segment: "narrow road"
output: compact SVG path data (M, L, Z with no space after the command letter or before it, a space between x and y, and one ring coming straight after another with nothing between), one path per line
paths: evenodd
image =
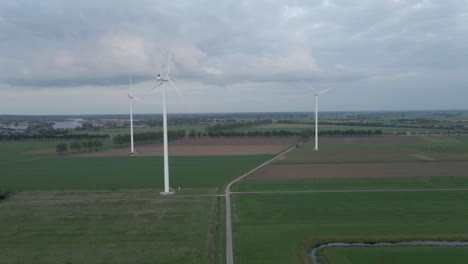
M267 165L278 158L284 155L295 148L297 146L294 146L282 152L270 160L266 162L246 173L230 182L227 186L225 190L226 202L226 264L233 264L233 255L232 234L231 210L231 201L230 197L231 193L230 188L236 183L259 169Z

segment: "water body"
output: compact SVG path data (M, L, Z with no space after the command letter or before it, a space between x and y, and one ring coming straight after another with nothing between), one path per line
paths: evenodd
M393 246L468 246L468 242L460 241L405 241L403 242L392 242L370 243L361 242L351 243L345 243L339 242L323 244L316 247L311 250L310 255L314 264L320 264L317 254L318 250L329 247L370 247Z

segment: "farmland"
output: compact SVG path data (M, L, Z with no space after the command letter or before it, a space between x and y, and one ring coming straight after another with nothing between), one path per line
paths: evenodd
M309 263L310 259L307 254L316 239L327 241L343 241L350 240L373 241L377 240L398 241L412 239L464 239L468 238L467 228L468 224L465 220L468 215L468 209L465 204L468 195L468 191L450 192L440 192L341 193L305 193L283 194L239 194L235 196L235 206L236 210L234 232L235 249L238 263Z
M433 161L468 161L468 136L452 137L415 137L393 136L385 136L383 137L357 137L353 138L339 137L323 137L321 141L320 152L313 151L313 144L305 144L295 150L276 162L281 164L316 163L339 163L362 162L410 162Z
M63 190L114 189L163 188L163 157L130 157L101 157L97 158L87 157L53 157L49 158L2 165L2 188L13 190ZM220 187L228 180L246 171L262 161L266 161L272 155L246 155L232 156L227 155L223 156L197 156L171 157L172 186L184 188L215 188Z
M206 263L214 259L215 241L213 235L215 222L213 222L217 198L211 197L170 198L160 197L158 193L152 190L86 191L44 191L22 192L11 197L8 201L0 203L2 225L0 227L0 250L3 264L21 263L193 263Z
M126 144L116 147L112 139L104 140L104 146L98 151L91 150L57 155L54 146L67 141L32 141L0 142L0 190L20 191L0 203L4 225L0 228L0 247L7 263L78 263L82 262L97 263L154 263L155 258L160 263L225 263L225 225L224 188L227 183L299 142L301 138L265 137L210 137L200 135L169 141L171 184L178 194L171 197L160 197L163 184L162 143L136 145L137 155L129 156ZM466 219L468 212L464 202L468 197L468 136L400 136L385 134L380 136L320 136L320 151L314 151L310 140L234 185L232 195L234 263L310 263L309 250L319 243L341 241L394 241L423 239L436 240L468 240ZM326 248L319 253L331 263L390 261L388 255L398 255L397 260L424 263L434 259L423 247L394 247L390 248ZM281 130L285 128L295 132L314 127L309 124L283 124L275 121L271 124L239 128L233 131ZM465 258L466 248L437 248L435 252L454 263ZM208 125L177 125L172 128L204 132ZM95 132L112 135L127 134L128 129L105 129ZM342 125L339 129L366 129L370 127ZM393 117L378 121L390 126L396 122ZM344 118L338 115L328 117L330 121ZM135 132L155 131L157 126ZM449 125L449 121L437 120L440 124ZM136 251L141 258L129 257ZM428 128L407 128L414 131ZM410 258L419 253L421 258ZM72 131L79 134L87 131Z

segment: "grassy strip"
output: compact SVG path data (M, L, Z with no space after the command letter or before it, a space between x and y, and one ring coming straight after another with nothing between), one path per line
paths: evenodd
M349 179L309 179L287 180L244 180L234 186L234 191L243 192L266 191L292 191L321 190L348 190L399 189L441 189L468 188L468 177L428 177L426 178L371 178Z

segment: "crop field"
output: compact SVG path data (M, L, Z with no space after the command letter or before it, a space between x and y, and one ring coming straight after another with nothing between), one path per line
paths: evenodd
M0 165L1 173L0 178L3 189L14 190L63 190L114 189L163 188L163 157L101 157L97 158L87 157L55 157ZM221 187L227 180L246 172L257 164L270 159L273 155L239 155L233 156L225 155L223 156L189 156L171 157L170 161L171 169L171 183L172 187L191 188L214 188Z
M408 162L404 163L370 163L330 164L273 164L258 171L248 179L324 179L341 178L345 179L356 178L404 178L427 177L468 177L468 162L428 162L422 166L422 164L417 162L411 163Z
M410 162L433 161L468 161L468 136L446 137L423 137L401 136L375 136L373 137L323 137L319 139L320 149L318 152L313 150L313 142L310 141L275 162L277 163L286 164L330 163L375 162Z
M216 243L214 234L215 230L216 197L162 197L154 190L136 190L104 191L47 191L21 192L0 203L1 218L0 235L0 246L1 264L30 263L143 263L208 263L215 258Z
M382 264L407 263L418 264L416 263L433 264L447 263L458 264L466 263L466 259L468 259L468 247L461 246L459 247L445 247L423 246L406 247L398 246L393 246L391 247L373 247L375 248L357 247L327 248L322 251L324 262L328 264L348 264L352 263L361 264L373 264L377 263Z
M202 138L181 140L169 141L170 154L175 156L198 155L242 155L265 154L275 154L299 142L299 138L294 138L209 138ZM136 147L137 155L140 156L159 156L163 155L163 143L157 143L155 144L141 145ZM94 157L125 156L128 156L128 148L115 148L97 152L90 152L82 154L79 156Z
M426 239L431 240L459 240L468 239L468 208L465 202L468 198L468 191L437 191L432 192L387 192L371 193L367 192L345 193L302 193L280 194L235 194L234 249L237 263L310 263L309 249L319 241L393 241ZM426 263L422 261L414 263Z

